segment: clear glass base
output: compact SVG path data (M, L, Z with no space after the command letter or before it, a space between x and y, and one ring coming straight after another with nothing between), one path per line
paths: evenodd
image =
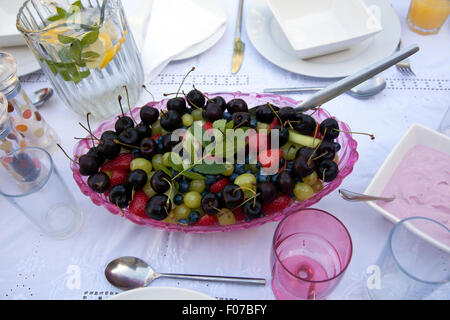
M408 16L407 20L407 24L410 30L411 30L422 35L431 35L436 34L440 31L440 27L429 30L421 28L415 25L414 24L410 19Z

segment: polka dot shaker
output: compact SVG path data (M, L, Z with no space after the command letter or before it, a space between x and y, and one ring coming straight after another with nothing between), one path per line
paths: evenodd
M12 153L12 151L16 150L22 147L26 147L27 145L25 141L21 135L17 131L12 124L10 119L8 115L8 102L5 95L0 92L0 160L3 165L3 161L8 161L8 155Z
M4 94L8 100L7 109L8 115L15 130L26 142L30 146L36 146L45 149L50 153L55 152L57 148L56 144L59 143L59 138L55 131L50 127L42 116L37 110L22 87L17 76L17 65L14 57L9 54L4 52L0 52L0 92Z

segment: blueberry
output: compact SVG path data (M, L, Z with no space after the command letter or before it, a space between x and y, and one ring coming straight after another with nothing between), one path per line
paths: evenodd
M270 175L259 175L259 182L267 182L269 181L270 183L271 177Z
M201 216L199 212L197 211L191 211L189 215L189 221L190 223L194 223L198 222Z
M186 219L179 219L178 222L179 224L187 226L189 225L189 221Z
M182 194L178 194L176 195L175 195L174 199L174 203L177 205L181 205L183 202L184 196Z
M287 170L291 171L293 167L294 162L293 161L289 161L287 164L286 170Z
M234 172L238 174L242 174L246 172L245 164L236 164L235 167Z
M140 151L137 149L132 149L131 152L131 154L137 158L141 157L140 156L140 152L139 154Z
M228 121L230 121L232 117L230 113L228 112L224 112L223 114L223 118Z
M251 128L256 128L258 123L256 119L252 118L251 119L249 125Z
M221 199L222 197L222 192L219 192L215 195L217 195L217 197Z
M281 158L279 166L281 167L284 166L285 163L285 159L283 158Z
M234 182L234 181L239 175L238 173L234 172L229 178L230 182Z
M339 143L335 142L334 143L336 153L337 152L341 149L341 145Z
M201 197L203 198L210 192L206 190L205 190L201 193Z
M205 180L205 184L207 185L211 185L216 181L216 177L211 175L206 175L205 178L206 178Z
M182 180L179 184L179 192L184 193L188 192L190 187L190 182L186 180Z
M278 174L276 174L272 176L272 182L276 182L277 178L278 178Z

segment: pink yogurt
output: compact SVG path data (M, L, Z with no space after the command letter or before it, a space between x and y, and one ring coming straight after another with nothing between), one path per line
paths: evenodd
M395 200L391 202L387 202L377 201L378 205L393 215L401 219L417 216L425 217L433 219L450 228L450 155L429 147L422 145L416 145L407 152L402 159L381 195L381 196L386 197L396 196ZM430 234L426 230L422 230L438 241L450 246L450 233L443 229L439 231L433 229L435 234Z

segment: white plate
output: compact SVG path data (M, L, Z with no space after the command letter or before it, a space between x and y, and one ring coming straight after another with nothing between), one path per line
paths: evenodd
M221 39L224 34L226 30L226 22L218 31L211 36L200 43L193 46L184 52L175 57L172 61L177 61L186 59L191 58L200 54L204 52L212 47ZM222 5L216 0L194 0L196 4L213 13L220 13L226 17L226 13Z
M27 46L19 46L15 47L9 47L1 48L0 46L0 51L7 52L14 56L16 60L18 67L17 73L19 77L36 71L41 68L37 60L31 51Z
M389 155L385 160L364 192L364 193L376 196L380 196L394 172L406 153L414 146L421 144L448 154L450 154L450 138L436 131L419 124L415 123L408 130ZM387 211L378 205L376 201L368 201L367 204L368 205L382 214L385 218L394 223L398 223L401 219L395 215L395 213ZM418 234L431 243L448 252L450 252L450 247L443 243L423 233Z
M395 51L401 36L401 26L400 21L395 11L391 6L388 0L365 0L366 5L379 17L383 30L372 38L364 41L347 50L324 56L305 60L298 58L295 53L277 21L268 7L265 0L255 0L248 14L246 27L248 36L256 50L268 60L274 64L284 69L295 73L313 77L330 78L338 78L350 75L390 55Z
M195 291L181 288L169 287L145 287L123 292L117 295L110 298L110 300L216 300L216 299L205 294Z
M12 46L21 46L25 45L25 41L23 37L16 27L16 17L19 10L21 6L23 1L0 0L0 44L5 47Z

